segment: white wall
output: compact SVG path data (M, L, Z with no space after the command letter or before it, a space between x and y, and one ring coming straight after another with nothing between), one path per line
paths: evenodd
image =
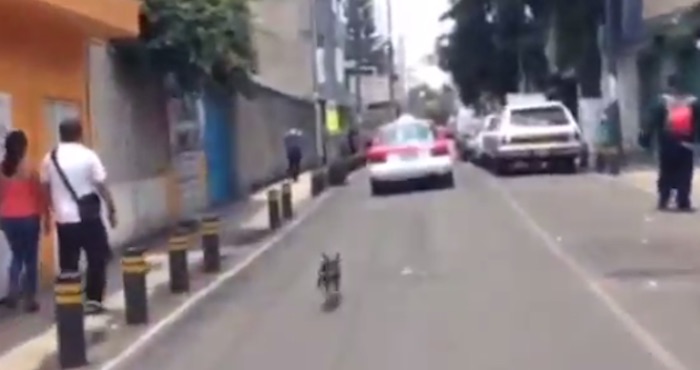
M116 229L110 231L110 240L113 246L118 246L137 238L143 237L163 227L168 221L169 216L168 211L167 194L164 190L168 179L164 175L163 177L127 182L117 183L111 187L119 216L119 224Z
M637 149L637 138L639 130L640 121L639 92L639 77L636 53L630 53L623 56L617 60L617 82L616 86L620 107L623 147L628 153Z

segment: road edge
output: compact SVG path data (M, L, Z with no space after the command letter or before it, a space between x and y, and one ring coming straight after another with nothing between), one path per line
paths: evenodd
M643 325L611 294L607 291L568 253L563 249L546 229L539 224L536 220L504 186L492 177L488 177L487 182L502 195L503 200L520 218L533 234L543 242L543 247L555 258L563 263L575 276L579 278L593 296L597 298L620 323L633 339L663 367L668 370L690 370L674 353L669 350Z
M161 334L184 318L188 313L225 284L249 267L267 252L274 248L292 232L302 225L307 219L318 211L321 205L325 203L334 192L330 189L311 201L311 202L297 217L282 227L280 231L274 234L258 248L247 256L241 261L225 271L215 279L191 296L175 309L148 329L132 343L115 356L98 366L98 370L116 370L155 341Z

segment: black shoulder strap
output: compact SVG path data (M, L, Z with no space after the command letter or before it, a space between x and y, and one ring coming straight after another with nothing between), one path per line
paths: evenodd
M70 193L72 198L77 202L78 198L77 194L74 189L71 185L66 176L64 172L58 163L57 156L57 150L56 148L51 151L51 159L64 185Z

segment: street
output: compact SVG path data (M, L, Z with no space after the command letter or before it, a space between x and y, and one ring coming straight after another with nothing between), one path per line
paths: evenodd
M334 193L320 209L269 252L130 359L124 368L136 370L293 369L318 370L532 369L549 370L633 369L700 369L700 356L693 346L698 343L697 292L700 229L694 216L655 213L651 195L599 175L527 175L498 178L475 167L462 164L456 173L457 189L413 192L371 199L365 172L355 176L348 186ZM314 286L321 253L342 253L344 301L334 313L321 311L321 295Z

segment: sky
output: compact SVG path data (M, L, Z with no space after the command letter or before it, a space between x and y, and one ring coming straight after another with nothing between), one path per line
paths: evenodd
M440 22L439 17L445 13L449 6L448 0L374 0L376 5L378 27L382 33L387 34L387 1L391 1L393 18L393 32L395 41L401 35L404 39L405 55L407 67L415 78L436 87L444 84L447 80L447 75L434 66L425 66L422 62L424 57L434 51L435 41L438 36L447 32L450 26L445 22Z
M444 30L444 25L439 21L439 17L448 9L448 0L375 0L377 7L377 23L386 27L386 18L387 1L391 1L392 7L394 36L403 35L405 39L406 53L406 59L408 64L412 66L420 62L420 58L433 51L435 40Z

